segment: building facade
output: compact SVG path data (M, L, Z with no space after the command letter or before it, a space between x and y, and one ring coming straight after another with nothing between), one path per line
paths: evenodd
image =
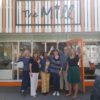
M23 53L24 49L29 49L31 53L32 54L35 50L39 50L41 52L45 51L45 52L49 50L52 45L57 48L58 48L63 51L63 47L66 46L66 41L70 39L75 39L79 38L83 39L84 43L85 52L86 52L84 56L84 66L85 68L84 73L87 73L84 77L87 82L94 81L94 70L91 71L89 68L89 63L88 59L94 56L96 64L99 63L100 60L96 60L98 59L98 55L100 55L100 8L99 3L100 5L100 0L0 0L0 81L1 83L7 85L3 82L20 82L22 75L22 68L18 66L21 66L17 64L16 63L16 55L19 53ZM18 85L18 83L16 83L13 85ZM87 51L88 53L88 58L87 55Z

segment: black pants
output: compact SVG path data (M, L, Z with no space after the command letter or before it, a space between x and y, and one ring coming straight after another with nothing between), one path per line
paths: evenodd
M100 100L100 76L96 76L95 83L94 84L93 91L91 95L90 100Z
M53 81L54 91L59 91L60 89L60 78L59 74L53 73L52 76L53 77Z
M28 90L26 89L30 86L30 82L29 71L23 71L23 75L22 80L21 90Z

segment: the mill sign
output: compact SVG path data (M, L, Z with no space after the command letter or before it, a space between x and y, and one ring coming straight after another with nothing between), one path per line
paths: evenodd
M16 0L16 25L19 26L28 25L29 26L38 26L36 25L40 26L44 25L44 26L48 25L46 26L59 25L80 25L81 23L81 1L79 0L63 0L63 4L61 1L62 0L54 0L53 3L54 3L52 6L52 0L20 0ZM28 22L23 24L22 22L19 21L20 16L22 19L22 15L24 15L25 19L25 20ZM24 1L26 5L25 4L25 8L24 10L20 8L19 4L22 4ZM31 19L38 20L38 24L37 22L31 23L33 22L27 21L28 20L33 20ZM33 1L34 3L34 9L32 9L32 5L30 5ZM42 23L42 17L44 17L44 23ZM64 20L64 24L62 24L62 19ZM46 17L49 21L49 22L45 20ZM42 5L43 1L44 1L44 5ZM54 23L52 23L52 20L54 20Z

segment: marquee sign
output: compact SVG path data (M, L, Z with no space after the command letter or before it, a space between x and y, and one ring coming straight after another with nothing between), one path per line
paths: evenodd
M16 16L16 26L51 26L55 25L53 26L60 25L80 25L81 23L81 0L16 0L16 7L15 11L16 15L15 18ZM21 23L23 22L18 20L20 19L23 19L24 16L25 20L25 23ZM24 4L24 9L21 9L23 8L19 5L22 5L23 1L25 5ZM44 18L44 22L43 23L42 18ZM32 23L32 20L34 20L34 23ZM65 23L62 23L62 19L63 21Z

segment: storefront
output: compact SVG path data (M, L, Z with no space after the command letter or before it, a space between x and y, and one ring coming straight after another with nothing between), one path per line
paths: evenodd
M49 50L52 45L61 50L63 50L63 47L66 46L66 41L76 39L82 39L83 46L82 44L81 48L82 48L84 53L83 56L83 67L84 67L82 75L83 79L83 85L86 86L92 86L94 81L95 76L94 73L94 69L91 70L90 66L89 68L89 59L92 58L96 64L100 63L100 57L99 59L100 51L100 12L100 8L99 3L100 5L100 0L0 0L0 53L0 86L19 86L20 84L21 79L22 75L22 70L21 66L16 63L16 54L18 53L22 53L25 49L29 49L31 53L32 54L35 50L39 50L41 52L45 51L45 52Z

